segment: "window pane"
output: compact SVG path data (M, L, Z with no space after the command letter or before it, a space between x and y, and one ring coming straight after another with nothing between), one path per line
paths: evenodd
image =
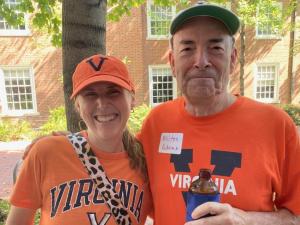
M27 105L27 109L33 109L33 105L32 102L28 102Z
M20 107L19 103L14 103L14 109L19 110L20 108Z
M22 102L21 105L21 109L26 109L27 107L25 102Z
M9 110L13 110L13 104L12 103L8 103L8 108Z
M13 100L12 95L7 95L7 100L8 102L12 102Z
M27 92L25 93L31 93L31 87L26 87L25 91Z

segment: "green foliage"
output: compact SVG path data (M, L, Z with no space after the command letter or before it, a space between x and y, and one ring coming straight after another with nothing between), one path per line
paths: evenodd
M8 202L6 200L0 199L0 225L4 225L10 208L10 206ZM40 216L40 212L38 212L35 216L35 220L34 224L37 225L39 224Z
M144 104L136 107L135 106L133 113L132 111L129 119L128 122L128 127L131 132L135 134L136 133L141 129L141 126L144 119L146 117L150 110L150 107Z
M51 110L50 109L50 114L47 122L40 127L39 131L35 131L32 127L28 121L20 120L15 120L7 118L0 119L0 141L6 142L8 141L27 140L31 140L36 137L42 135L47 135L52 131L67 130L65 111L65 107L61 106Z
M17 0L21 4L16 4L15 8L10 8L5 4L5 0L0 0L0 17L3 17L10 25L15 26L20 25L24 25L24 14L31 14L31 25L41 31L46 32L51 35L51 41L53 45L59 47L62 43L62 33L61 35L62 27L62 0ZM146 0L108 0L107 3L107 16L108 20L114 21L118 21L124 14L130 15L130 11L134 8L146 3ZM191 0L154 0L154 3L159 5L166 6L176 5L179 6L184 6L190 4Z
M9 209L9 205L7 201L0 199L0 225L4 225L4 223L7 217Z
M52 40L51 41L54 46L61 46L62 39L61 38L61 32L62 14L61 9L62 5L60 0L22 0L16 1L20 4L16 4L12 7L8 7L4 0L0 0L0 16L4 18L11 26L23 25L25 24L24 19L25 14L32 14L31 21L31 25L36 28L40 30L45 31L52 36Z
M293 120L297 126L300 126L300 108L299 106L291 105L293 104L288 104L286 105L280 105L281 108L288 113Z
M50 110L50 114L48 119L47 122L40 127L39 135L45 135L50 133L53 131L60 131L67 130L67 127L65 110L64 106L61 106L54 109Z
M13 120L8 118L0 119L0 141L7 141L26 140L31 140L34 135L34 133L31 126L29 122L25 121L17 120Z

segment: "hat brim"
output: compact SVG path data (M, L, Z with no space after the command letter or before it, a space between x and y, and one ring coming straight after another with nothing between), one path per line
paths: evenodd
M202 16L206 16L211 17L218 20L222 22L228 30L231 35L235 35L238 30L240 25L240 22L238 18L235 14L228 10L224 8L214 5L198 5L193 7L192 7L182 11L175 17L171 24L170 31L171 35L174 35L179 28L188 20L192 18Z
M70 98L71 99L72 99L83 89L89 85L94 83L101 82L109 82L117 85L130 91L134 92L134 88L129 84L120 78L116 76L110 75L103 75L103 74L100 76L94 76L86 80L79 85L73 92Z

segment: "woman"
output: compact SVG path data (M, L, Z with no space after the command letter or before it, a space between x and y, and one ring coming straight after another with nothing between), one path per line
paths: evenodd
M63 136L52 136L41 139L34 145L23 165L10 200L12 206L7 220L6 225L23 225L32 224L36 210L41 208L41 216L40 223L49 225L62 224L66 225L83 224L93 225L103 224L107 225L116 224L144 224L145 220L151 209L151 198L148 183L144 156L141 144L126 130L126 124L134 103L134 88L125 65L119 60L111 56L95 55L79 63L73 75L73 92L71 98L75 100L75 107L86 125L88 130L67 137ZM53 149L60 149L54 152Z

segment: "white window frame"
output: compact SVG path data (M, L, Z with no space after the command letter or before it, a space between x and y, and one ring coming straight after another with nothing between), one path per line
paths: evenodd
M34 72L32 67L24 66L0 66L0 101L2 110L0 113L1 116L16 116L34 115L38 115L37 108L36 96L35 83L34 76ZM30 79L32 92L32 101L33 107L32 109L20 110L9 110L8 107L7 99L7 95L5 87L4 71L2 70L29 70Z
M170 34L169 33L169 29L167 33L168 34L162 35L155 35L151 34L151 15L150 17L151 9L151 5L153 5L153 1L151 0L147 0L147 32L147 39L150 40L165 40L169 39ZM172 19L176 14L176 7L174 6L172 6Z
M256 32L255 37L257 39L280 39L282 38L281 33L279 30L278 34L259 34L258 31L259 28L258 23L259 22L257 18L256 20L255 31ZM282 15L283 5L282 7L282 2L278 2L273 4L279 5L278 6L280 9ZM259 5L258 8L256 10L257 17L258 19L259 9Z
M24 16L24 23L25 29L1 29L0 27L0 36L30 36L31 34L30 30L29 29L29 17L26 13ZM3 20L5 21L4 17Z
M156 69L170 69L170 71L172 78L172 84L173 98L174 100L177 96L177 84L176 80L172 75L172 71L169 65L163 64L158 64L156 65L150 65L148 66L149 76L148 75L149 81L149 103L151 107L154 107L162 103L154 103L153 100L153 70Z
M261 102L268 103L279 103L279 68L279 63L259 63L261 62L257 63L256 64L254 68L254 78L253 93L254 99ZM275 68L274 88L274 98L268 98L260 99L256 98L256 93L257 95L256 89L257 91L258 75L258 67L260 67L261 66L274 66Z

